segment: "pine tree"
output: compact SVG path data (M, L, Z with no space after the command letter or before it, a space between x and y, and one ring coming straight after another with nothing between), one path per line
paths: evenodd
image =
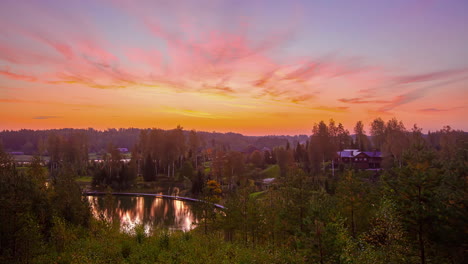
M154 163L152 158L151 155L148 154L145 160L143 172L143 177L144 181L152 181L156 180L155 169Z

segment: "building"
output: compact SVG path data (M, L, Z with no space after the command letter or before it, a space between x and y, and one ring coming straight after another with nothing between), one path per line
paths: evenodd
M120 151L118 152L124 153L128 153L129 152L128 148L118 148L116 149Z
M381 152L377 151L360 151L357 149L345 149L342 151L338 151L337 154L338 154L337 163L341 165L347 165L358 169L371 170L380 170L381 168L382 156Z
M16 151L12 152L9 152L10 155L25 155L24 152Z

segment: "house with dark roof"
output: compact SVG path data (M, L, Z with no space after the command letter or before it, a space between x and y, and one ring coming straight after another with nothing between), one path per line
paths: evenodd
M357 149L345 149L345 150L337 152L337 163L341 165L347 165L357 169L370 170L380 170L381 168L382 157L382 153L378 151L360 151Z
M126 148L120 147L122 148L117 148L117 151L118 149L120 153L128 153L129 152L128 148Z
M252 145L247 146L243 151L240 151L245 154L251 154L256 151L258 151L260 150L256 147Z

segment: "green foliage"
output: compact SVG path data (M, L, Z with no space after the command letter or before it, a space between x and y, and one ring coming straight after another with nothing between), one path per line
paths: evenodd
M87 147L78 137L51 136L49 142L51 161L50 171L43 167L41 156L35 156L30 167L18 170L9 155L0 150L0 263L373 263L466 263L467 183L466 179L468 159L466 133L452 130L448 127L424 137L416 125L410 133L396 118L386 122L377 118L372 124L373 142L389 156L389 167L382 174L347 170L331 174L326 170L336 150L349 144L349 133L331 120L328 126L322 121L315 126L310 142L276 149L271 153L257 153L249 157L216 144L214 154L206 164L211 174L206 177L200 171L193 176L193 166L197 164L200 145L198 135L191 131L188 147L191 152L186 156L185 138L181 127L165 132L161 130L145 130L132 154L132 162L123 165L115 148L111 145L103 163L90 164L94 183L107 186L108 192L104 200L108 213L101 219L92 219L88 204L76 182L77 176L82 175L83 150ZM143 225L138 225L133 232L120 233L115 210L115 201L110 188L122 189L130 184L138 168L151 179L159 171L173 177L175 171L191 180L192 195L197 195L206 202L196 203L194 213L199 221L194 230L187 232L155 230L149 235ZM365 149L369 147L362 125L359 121L355 132L360 135L355 143ZM269 187L254 185L254 178L277 178ZM222 203L226 209L215 209L212 203ZM262 164L271 164L267 169L261 170ZM245 165L246 159L257 165Z
M255 167L259 168L263 166L264 161L264 157L262 153L260 151L256 150L250 155L250 161Z
M367 151L371 149L370 146L370 142L364 130L364 124L360 121L358 121L355 126L354 129L355 136L356 148L362 151ZM340 150L345 148L339 148Z
M220 201L221 197L222 191L220 187L220 184L214 180L211 180L207 181L204 192L204 200L212 203L216 203Z
M0 246L0 261L5 262L29 263L36 256L51 250L59 252L65 250L68 243L76 237L72 226L87 226L90 216L89 208L82 198L81 191L74 181L72 174L60 173L52 184L46 185L45 171L40 165L40 158L34 158L29 169L18 172L8 156L0 150Z
M194 177L194 170L192 165L191 162L187 161L185 162L184 162L180 170L180 175L183 177L187 177L189 179L193 179Z
M191 193L195 196L197 196L203 192L205 182L205 178L202 172L199 170L197 173L197 175L193 181L192 182Z
M87 226L91 215L88 202L82 195L81 190L79 186L74 179L73 170L63 169L52 186L53 192L51 195L51 199L56 213L70 223L77 225Z
M276 148L274 151L274 155L276 159L277 163L280 169L280 176L282 177L286 176L287 173L290 167L293 166L294 160L293 154L291 149L288 150L281 147L282 148Z
M131 243L129 241L125 240L124 240L122 244L121 251L122 256L124 259L128 259L131 254L133 249Z
M110 155L104 154L102 163L91 163L90 168L93 174L92 183L95 186L110 186L114 189L119 190L126 189L132 186L136 182L137 165L135 160L133 160L129 163L124 163L121 159L121 155L118 149L116 149L114 145L109 145Z
M260 172L260 176L263 178L279 178L280 176L280 167L277 165L272 165Z
M455 200L462 201L461 193L455 194L454 200L451 200L450 195L445 189L444 181L448 178L444 172L445 169L436 159L435 153L424 144L419 143L414 145L406 151L403 157L404 166L400 168L394 168L386 173L384 180L388 196L395 202L398 212L403 216L402 221L404 227L409 235L408 237L418 252L421 263L425 263L429 260L437 258L440 261L445 258L460 260L458 255L466 240L456 236L449 242L443 238L460 231L462 227L456 224L450 228L448 225L451 220L447 217L452 214L456 215L460 212L459 216L466 219L466 210L463 214L458 210L458 206L446 206ZM434 250L434 246L443 247L448 245L450 244L452 254L443 257ZM455 188L459 190L464 189Z
M367 220L375 208L373 202L380 198L375 195L371 192L378 193L378 186L372 185L369 181L369 175L364 172L357 172L350 170L344 172L337 188L336 193L341 211L346 218L347 225L353 237L355 237L369 226Z
M151 156L148 154L145 159L144 161L143 172L143 179L146 181L153 181L156 179L156 175L155 164Z
M144 240L146 236L145 229L144 225L142 224L137 224L134 229L136 241L140 244L143 243Z
M167 249L169 249L170 243L170 236L167 230L163 230L159 235L159 244L160 248Z
M13 162L10 156L0 150L0 254L0 258L5 261L15 259L21 262L25 262L29 260L31 256L41 251L43 244L44 235L49 232L51 214L50 209L50 205L44 185L40 185L38 180L29 175L23 171L21 173L15 170Z
M266 193L266 191L262 191L258 192L252 193L251 192L250 197L255 199L258 198Z

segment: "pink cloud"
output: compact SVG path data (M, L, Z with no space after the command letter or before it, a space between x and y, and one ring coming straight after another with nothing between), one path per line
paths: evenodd
M8 62L12 64L25 65L35 65L47 63L47 64L51 63L55 64L59 61L51 57L20 46L15 46L11 44L6 44L8 43L4 42L0 44L0 61L4 61Z
M53 39L50 35L51 34L40 33L32 31L30 31L18 27L15 31L20 32L25 35L54 49L57 53L61 54L64 58L68 59L72 59L76 56L75 55L71 46L67 44Z
M125 53L128 58L132 61L137 62L141 62L146 64L151 67L152 70L156 71L162 67L163 65L163 61L161 53L157 50L153 49L154 50L145 50L138 48L129 48Z
M204 27L203 18L183 11L179 3L172 1L156 6L171 14L171 23L152 13L155 7L153 1L146 1L136 4L132 1L119 0L110 2L136 21L137 29L149 34L151 41L164 43L157 46L146 45L122 47L120 43L110 43L90 18L70 12L57 14L41 7L37 7L41 12L34 13L38 21L46 20L49 27L46 32L39 24L28 27L14 26L9 30L55 51L51 56L4 43L0 44L0 59L12 64L43 65L52 65L46 74L25 74L2 70L0 74L10 79L51 84L74 84L102 89L124 88L137 86L150 87L163 86L176 92L200 92L233 97L246 95L306 105L317 99L319 93L337 84L328 85L337 79L353 88L358 87L367 97L358 96L338 99L343 104L380 104L378 111L388 111L423 97L423 89L417 85L425 82L445 80L466 75L468 71L464 69L447 70L413 75L390 75L385 68L375 65L369 66L364 64L361 59L352 57L303 55L298 58L276 56L275 52L285 47L289 38L294 34L295 21L285 23L285 27L262 30L255 27L255 17L234 16L228 28L210 22L208 27ZM399 96L386 96L393 99L380 99L383 95L378 93L399 86L412 92L399 91ZM64 21L64 25L54 24L49 21ZM345 111L348 107L336 108L329 109ZM216 6L217 1L205 3ZM123 57L115 51L122 51ZM200 5L194 1L191 5Z
M451 108L429 108L419 109L420 112L431 113L445 112L459 110L464 108L466 107L453 107Z
M420 98L424 95L425 91L426 90L420 89L418 89L395 97L387 104L380 108L378 111L385 112L387 112L393 109L398 106L403 105L416 100Z
M361 98L342 98L337 100L344 103L357 104L384 104L389 103L392 101L384 100L372 100Z
M420 82L436 81L443 80L455 77L462 75L467 75L468 73L468 69L449 69L451 70L446 70L426 73L422 74L410 75L405 75L394 77L395 82L399 84L417 83Z
M98 108L102 107L101 105L91 104L70 103L59 102L53 101L30 100L12 98L0 98L0 103L4 103L23 104L30 104L51 105L57 105L66 106L81 107L94 108Z
M10 79L24 81L31 82L35 82L39 79L33 76L16 73L12 72L8 69L1 70L0 68L0 75L6 76L6 77Z

